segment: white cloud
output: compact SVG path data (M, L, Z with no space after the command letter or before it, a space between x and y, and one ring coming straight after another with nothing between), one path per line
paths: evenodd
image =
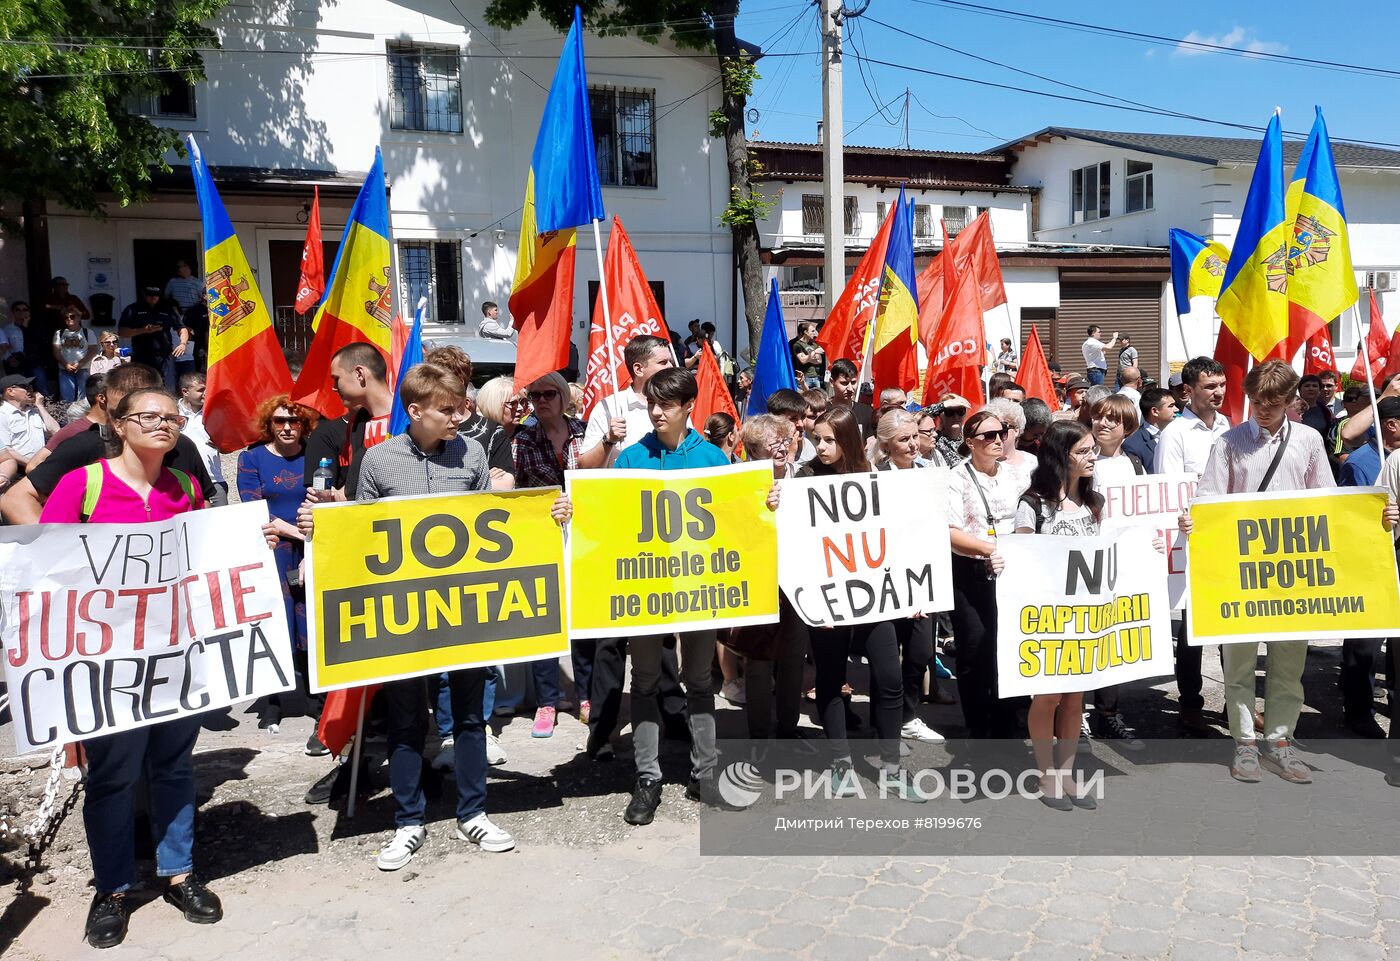
M1199 44L1231 48L1249 53L1268 54L1279 54L1287 52L1287 46L1282 43L1258 39L1253 29L1235 25L1229 32L1222 35L1208 35L1195 30L1186 35L1173 51L1173 56L1196 56L1210 54L1216 52L1194 45Z

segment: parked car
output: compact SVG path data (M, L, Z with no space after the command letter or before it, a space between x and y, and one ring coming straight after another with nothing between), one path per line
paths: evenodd
M467 353L473 364L473 385L480 387L493 377L512 374L516 363L516 344L514 340L503 340L479 337L474 332L464 328L461 333L431 333L424 336L424 353L438 347L455 346Z

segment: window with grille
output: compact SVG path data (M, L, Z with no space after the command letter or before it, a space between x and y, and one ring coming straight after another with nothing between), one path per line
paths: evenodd
M802 231L804 235L822 235L824 231L824 212L823 197L818 195L803 194L802 199Z
M1072 223L1079 223L1104 218L1110 216L1110 165L1107 161L1072 170Z
M161 87L158 91L140 94L135 97L131 108L134 113L153 119L175 119L190 120L198 118L194 86L176 73L170 72L155 75Z
M390 43L387 48L389 73L392 128L443 133L461 133L463 129L460 69L460 51L458 47L414 44Z
M461 242L457 241L402 241L398 243L401 311L405 317L411 317L420 296L425 294L429 297L428 313L425 319L430 323L463 323Z
M942 212L944 228L948 238L954 237L966 228L971 218L971 208L967 206L944 206Z
M876 206L876 212L877 230L884 222L889 206L888 202L882 201L877 201Z
M1125 211L1130 213L1153 209L1153 163L1127 159L1125 170Z
M591 123L600 181L605 186L641 187L652 188L657 187L657 171L655 147L655 112L654 91L622 88L594 87L589 90Z
M861 217L857 198L851 197L843 197L843 218L845 235L849 237L858 235L861 227Z
M914 204L914 222L913 226L914 236L921 239L932 238L934 233L933 226L932 205Z

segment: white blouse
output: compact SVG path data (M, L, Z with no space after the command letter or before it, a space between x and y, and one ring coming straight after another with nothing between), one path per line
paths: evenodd
M978 537L987 537L989 509L993 527L998 535L1014 533L1017 504L1029 483L1021 474L1003 464L992 477L974 469L970 460L951 471L949 482L948 522L951 527Z

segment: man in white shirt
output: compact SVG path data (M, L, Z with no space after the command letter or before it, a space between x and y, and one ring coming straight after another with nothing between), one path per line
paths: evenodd
M57 432L59 427L46 409L43 396L34 394L34 379L13 373L0 379L0 394L4 394L0 407L0 491L8 486L22 468L26 468L34 457L43 447L48 437Z
M1087 338L1081 348L1086 367L1086 376L1091 386L1103 384L1107 373L1107 362L1106 353L1118 342L1118 332L1114 333L1108 342L1100 341L1101 329L1100 325L1090 325L1087 329Z
M485 302L482 306L483 318L479 325L478 332L479 336L491 339L508 340L512 338L515 332L509 324L502 323L499 318L499 306L493 302Z
M582 455L602 444L606 447L605 467L612 467L621 450L638 441L653 429L643 391L648 380L659 370L674 366L669 340L649 335L638 335L623 348L623 358L632 378L629 389L603 398L594 407L589 418L582 447Z
M203 412L206 390L206 375L196 372L189 372L181 375L178 386L180 396L177 403L178 412L187 418L182 432L193 441L206 462L206 466L215 487L208 495L211 506L225 506L228 502L228 485L223 476L221 454L212 444L203 421Z
M1126 397L1135 405L1141 404L1142 375L1138 367L1132 366L1120 368L1118 376L1120 385L1117 392Z
M1226 379L1223 365L1210 357L1195 357L1186 364L1181 373L1187 406L1184 412L1164 429L1158 440L1153 473L1189 473L1199 477L1204 470L1217 439L1231 428L1228 419L1218 412L1225 399ZM1200 737L1207 736L1209 731L1202 714L1201 648L1186 644L1183 618L1176 636L1176 678L1179 692L1180 724L1187 734Z

